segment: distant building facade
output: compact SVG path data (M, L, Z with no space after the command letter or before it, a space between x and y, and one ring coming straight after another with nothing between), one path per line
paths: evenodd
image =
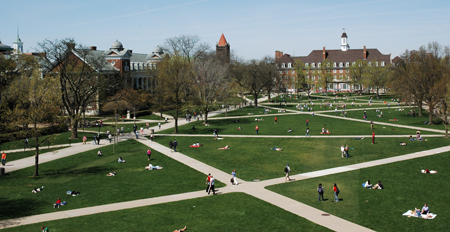
M321 66L324 61L329 62L331 73L333 77L333 81L327 84L329 89L344 91L349 91L354 89L351 83L351 78L348 68L350 67L359 61L365 61L370 65L385 66L391 63L391 54L383 54L377 49L367 49L365 45L362 49L350 49L350 45L348 43L348 36L344 31L341 37L341 49L327 50L324 46L322 50L314 50L307 56L291 56L280 51L275 51L275 58L282 81L279 87L285 89L289 92L296 92L298 87L296 84L297 82L296 67L299 63L303 65L301 68L305 73L305 77L313 83L315 83L308 87L318 90L325 89L323 86L318 85L323 77L321 70Z
M226 39L225 38L223 32L219 40L219 41L216 45L216 57L220 60L225 63L230 63L230 46Z

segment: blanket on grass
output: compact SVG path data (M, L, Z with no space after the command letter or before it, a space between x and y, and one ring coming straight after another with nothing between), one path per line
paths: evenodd
M402 214L403 216L414 217L418 218L418 217L415 212L411 211L413 210L408 210L406 213ZM430 212L427 216L426 214L421 215L421 218L426 219L433 219L438 215L431 213Z

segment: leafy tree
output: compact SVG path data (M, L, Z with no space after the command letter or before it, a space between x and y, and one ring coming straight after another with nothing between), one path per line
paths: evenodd
M388 82L388 78L390 71L389 67L385 66L377 65L376 60L369 65L367 65L366 71L365 78L363 78L363 83L364 83L368 86L372 87L372 89L376 89L376 95L378 99L379 97L379 92L380 88L384 88Z
M334 78L332 74L333 66L333 61L329 60L330 59L326 59L321 62L320 66L317 70L321 71L320 72L318 83L325 89L326 93L327 95L328 93L328 84L333 82Z
M353 86L354 93L356 93L357 86L358 86L358 90L361 90L362 83L363 77L364 77L367 70L367 63L366 61L358 60L356 62L347 68L349 75L351 78L351 82Z
M28 64L29 64L27 73L23 73L13 80L8 89L8 94L15 99L15 106L9 114L14 117L16 123L27 126L27 130L29 130L35 140L36 147L34 176L39 176L39 147L51 137L49 136L39 140L42 131L38 125L42 123L51 123L55 122L60 114L60 97L58 89L58 79L56 78L46 76L42 78L38 63L34 57L30 56L21 56L21 59L26 59ZM32 127L28 128L31 123Z

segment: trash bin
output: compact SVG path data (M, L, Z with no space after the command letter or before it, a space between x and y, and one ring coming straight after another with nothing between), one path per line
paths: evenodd
M3 175L5 175L5 168L1 167L0 170L0 176Z
M154 133L154 129L151 129L151 133L155 134Z

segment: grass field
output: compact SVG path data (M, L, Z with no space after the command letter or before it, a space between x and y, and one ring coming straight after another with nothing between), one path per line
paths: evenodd
M78 132L79 139L68 139L72 136L70 131L51 135L51 138L46 141L40 146L44 147L54 145L66 144L73 143L82 142L82 138L83 134L81 129ZM0 146L1 150L23 149L24 147L24 140L18 140L20 141L15 141L3 143L2 142ZM35 142L33 138L28 138L29 142L28 147L35 147ZM92 138L93 134L89 133L91 132L85 134L89 137L87 138ZM44 140L43 139L48 137L49 135L47 136L42 136L40 137L40 141Z
M310 135L319 135L323 127L328 130L334 135L340 135L371 136L372 132L369 122L357 122L339 119L340 118L331 118L319 116L313 116L302 113L297 115L277 115L278 124L274 124L274 116L266 116L256 115L253 117L240 118L238 123L233 123L233 119L221 119L215 120L212 117L208 122L209 126L205 126L202 121L196 121L179 127L179 133L184 134L198 134L213 135L213 128L217 128L219 136L222 134L233 135L256 135L255 126L259 125L259 135L283 135L287 136L298 135L305 135L306 128L310 128ZM398 128L387 126L376 126L374 130L377 135L408 135L415 134L417 130L402 128ZM172 133L174 129L170 129L157 132L160 133ZM422 134L437 134L433 132L423 131ZM287 133L289 126L294 132ZM238 126L242 126L243 130L237 130ZM306 127L306 120L308 117L309 123ZM255 121L255 119L261 119L262 117L263 121ZM195 126L195 131L191 128Z
M448 193L450 187L444 183L449 179L448 164L450 160L450 152L430 156L348 172L266 187L268 189L350 221L377 231L447 231L448 221L446 215L450 213L450 209L446 203L450 200ZM424 203L429 204L430 212L439 215L433 220L426 220L402 216L405 211L423 207ZM362 187L362 183L366 182L369 178L373 184L380 179L386 189L383 190L370 190ZM324 197L329 200L322 202L318 202L317 187L319 183L323 184L325 192ZM341 192L338 197L343 201L333 202L334 198L331 186L336 182ZM438 170L438 174L422 174L420 169Z
M448 144L448 139L442 138L429 138L427 142L408 142L406 146L399 146L400 142L405 142L405 138L377 138L375 146L371 144L371 138L367 138L362 140L354 140L351 138L316 139L318 138L285 139L281 138L226 138L223 140L214 140L213 137L162 137L157 136L155 141L163 145L168 146L170 140L176 139L179 145L177 151L217 168L227 173L231 173L232 169L236 169L238 177L248 181L255 179L259 179L264 180L284 176L283 168L289 163L293 174L296 174L352 164L396 156L434 148L443 146ZM349 153L352 157L348 159L341 158L340 146L348 144L351 149ZM191 148L188 146L198 142L204 145L200 148ZM283 148L283 151L274 151L269 149L274 147ZM218 148L227 146L231 149L227 150L218 150Z
M327 229L270 204L243 193L231 193L226 194L181 201L124 210L73 218L30 225L1 230L6 232L25 231L38 231L42 225L47 226L51 232L100 231L173 231L187 226L187 231L279 231L330 231Z
M31 151L27 151L17 152L7 153L7 162L29 157L31 156L35 156L36 152L35 150ZM39 153L40 154L46 153L49 152L55 152L56 155L57 153L57 151L61 149L67 148L68 146L66 147L61 147L55 148L45 149L45 147L40 148Z
M95 127L87 128L86 131L95 132L99 132L99 128L100 128L100 132L106 133L107 130L109 130L113 132L113 130L115 127L115 125L103 125L103 127ZM133 131L133 125L135 124L129 123L123 123L119 122L118 125L119 129L122 127L124 127L124 133L134 132ZM146 128L146 123L144 123L137 121L137 123L136 124L139 131L142 126L145 130ZM151 122L150 124L149 122L149 127L157 126L159 124L156 122ZM102 135L105 136L107 135Z
M39 165L40 176L36 178L29 177L34 173L34 166L12 172L0 177L0 220L58 211L112 203L201 190L205 188L205 175L155 151L152 152L151 164L162 166L162 170L145 170L144 167L148 164L146 152L148 148L135 140L121 142L116 148L116 153L112 153L112 146L102 147L103 157L96 156L97 150L82 153ZM59 209L53 209L52 205L58 197L69 204ZM80 196L74 197L65 194L68 190L81 192ZM36 194L30 193L34 188L44 186L44 190ZM117 176L109 177L105 176L110 172L117 172ZM126 163L117 163L119 156L123 157ZM219 182L215 186L220 187L225 185Z

